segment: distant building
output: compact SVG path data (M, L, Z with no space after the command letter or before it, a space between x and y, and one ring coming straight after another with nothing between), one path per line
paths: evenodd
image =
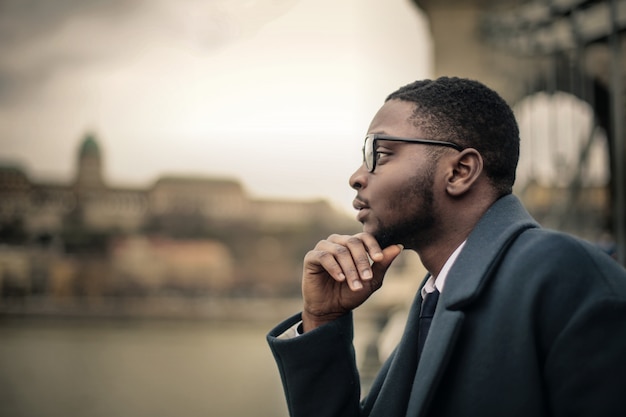
M0 165L0 294L12 293L60 295L153 294L165 291L206 293L217 292L224 293L241 291L270 293L295 291L304 248L333 231L354 230L357 222L334 210L326 201L267 200L251 199L237 180L223 178L163 176L146 188L113 187L106 182L102 151L94 135L88 133L78 147L75 178L67 184L32 181L20 166Z
M33 183L19 166L0 166L0 223L3 227L3 231L12 224L20 224L26 234L32 236L47 234L54 235L63 229L66 222L73 220L91 230L135 231L141 227L149 209L148 190L108 187L103 176L103 164L101 151L93 135L88 134L78 150L76 176L70 184L56 184L43 182Z
M6 226L17 221L21 223L25 233L32 235L58 233L64 226L64 222L72 220L89 230L134 233L149 225L151 219L165 219L175 217L191 217L209 222L255 222L280 226L298 224L311 221L330 225L338 223L345 224L346 217L336 212L325 200L313 201L253 200L248 197L240 183L231 179L204 177L187 177L167 176L159 178L151 187L141 189L109 186L105 180L102 152L93 134L87 134L78 149L75 178L68 184L55 184L43 182L32 182L19 166L0 166L0 225Z

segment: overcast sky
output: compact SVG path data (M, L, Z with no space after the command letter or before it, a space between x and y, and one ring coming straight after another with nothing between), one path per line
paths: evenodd
M70 181L74 173L77 148L86 132L94 132L103 150L106 177L112 186L148 186L161 175L225 176L239 179L254 197L326 198L340 208L348 210L354 194L347 185L349 175L360 163L360 147L369 122L387 94L412 80L431 76L432 54L428 26L420 12L407 0L235 0L0 0L0 162L21 164L33 180Z

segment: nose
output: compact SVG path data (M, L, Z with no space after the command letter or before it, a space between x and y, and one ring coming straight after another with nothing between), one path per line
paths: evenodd
M351 187L356 190L359 190L365 187L367 179L368 170L366 169L365 164L361 164L361 166L350 176L349 183Z

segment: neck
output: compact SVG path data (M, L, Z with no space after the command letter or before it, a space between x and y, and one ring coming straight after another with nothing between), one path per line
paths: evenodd
M443 215L437 231L431 234L431 239L421 242L413 248L419 255L423 265L432 275L437 276L445 263L450 256L462 242L466 240L480 219L494 201L482 201L476 204L470 204L452 201L449 205L447 210L442 211Z
M457 234L454 239L443 239L439 242L432 242L425 247L415 249L419 256L423 265L432 276L438 276L445 263L454 251L459 247L469 234L469 232L462 234Z

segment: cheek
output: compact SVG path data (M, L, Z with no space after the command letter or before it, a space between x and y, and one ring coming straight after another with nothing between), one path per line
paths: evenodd
M412 212L412 208L417 205L415 187L415 183L408 179L400 183L388 184L384 189L384 206L391 216L399 216L406 215L408 209Z
M387 200L387 206L395 215L405 217L412 213L416 213L423 210L432 210L433 200L434 174L430 171L426 170L414 176L405 178L401 183L396 183L394 187L389 186L386 190L388 194Z

